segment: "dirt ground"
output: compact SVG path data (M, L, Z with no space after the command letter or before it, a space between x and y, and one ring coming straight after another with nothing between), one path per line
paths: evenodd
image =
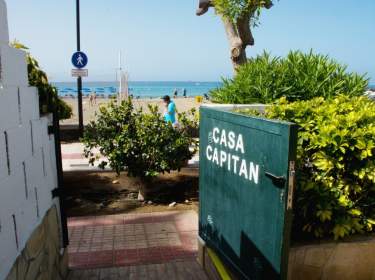
M198 210L199 192L199 170L196 168L185 168L178 172L161 175L147 185L143 184L139 179L129 177L125 174L121 174L119 178L114 172L90 172L86 171L64 172L64 187L66 207L68 216L94 216L124 213L169 211L182 210ZM138 192L139 188L144 189L146 195L144 203L138 200ZM175 201L177 203L172 207L168 206Z

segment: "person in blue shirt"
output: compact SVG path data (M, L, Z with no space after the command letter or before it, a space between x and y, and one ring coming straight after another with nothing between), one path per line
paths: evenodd
M168 95L166 95L162 98L166 107L166 110L164 114L164 120L173 124L173 126L176 122L176 106L174 102L172 101Z

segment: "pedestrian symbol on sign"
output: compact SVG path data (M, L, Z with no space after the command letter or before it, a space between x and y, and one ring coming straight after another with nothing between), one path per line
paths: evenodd
M84 68L87 64L88 63L88 59L86 54L82 52L77 52L73 54L72 59L72 63L76 68L80 69Z
M82 66L83 64L83 58L81 54L80 53L77 59L77 65L78 65Z

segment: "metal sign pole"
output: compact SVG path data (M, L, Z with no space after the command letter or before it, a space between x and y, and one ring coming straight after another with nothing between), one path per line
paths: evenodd
M78 103L78 107L79 127L79 131L81 137L83 134L83 117L82 98L82 78L79 76L77 79L77 85ZM80 0L76 0L76 17L77 37L77 52L81 51L80 40Z
M57 188L52 191L52 198L58 197L59 199L60 210L60 214L62 229L62 235L63 247L66 248L69 244L69 238L67 222L67 218L65 204L65 198L63 178L62 158L61 153L60 129L59 122L59 115L56 103L54 100L53 111L53 124L52 128L54 136L55 147L55 151L57 174Z

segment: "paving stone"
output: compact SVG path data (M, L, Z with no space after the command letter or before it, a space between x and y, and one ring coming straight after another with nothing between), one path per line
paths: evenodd
M321 280L321 268L316 267L312 266L304 265L302 266L298 266L298 267L294 269L292 277L293 280L297 280L301 279L308 280Z
M367 269L375 266L375 243L359 243L354 246L350 244L339 244L336 249L329 262L324 270L322 279L338 279L342 280L349 279L354 280L371 279L373 271Z
M191 211L181 212L174 211L161 213L113 215L100 217L99 224L98 219L90 217L77 218L69 219L68 223L70 235L70 245L69 249L70 257L70 267L75 268L89 267L90 268L94 265L108 266L110 258L100 257L99 252L107 252L111 251L113 256L112 265L121 265L150 264L155 263L161 260L170 260L174 257L179 259L192 258L197 254L197 224L189 222L197 220L197 214ZM178 229L177 222L184 223L183 231ZM87 253L84 258L80 253Z
M25 280L48 279L61 280L60 274L66 276L67 272L67 253L64 257L60 255L60 250L56 247L60 245L58 240L58 244L54 244L54 239L50 238L50 228L46 225L49 219L53 219L57 225L57 219L55 207L53 207L46 215L41 223L34 231L30 238L27 242L24 250L20 254L13 266L13 271L17 271L18 276L17 280ZM9 275L7 280L12 279L13 275ZM50 215L51 212L56 214L54 215ZM52 231L51 235L53 235Z
M304 248L293 248L290 250L295 250L295 260L297 264L304 264L305 252L306 249Z
M13 267L8 275L6 279L9 280L17 280L17 268L18 267L14 266Z
M30 238L28 242L27 241L26 250L27 258L29 259L33 259L40 255L42 250L43 250L43 246L40 246L45 243L46 238L45 233L45 227L43 226L39 226L33 233Z
M37 276L36 280L51 280L51 278L48 272L42 272L44 273L40 273L38 277ZM54 279L56 279L55 277Z
M68 259L69 255L68 257L68 252L69 251L65 250L60 262L59 267L60 272L62 276L62 277L66 277L68 273L68 261L69 263Z
M68 221L70 235L69 260L71 268L89 268L85 270L73 270L69 275L69 280L88 279L104 279L108 280L123 279L201 279L206 279L203 271L196 262L197 248L196 240L198 228L197 222L197 214L191 211L183 212L174 211L165 213L136 214L105 216L98 218L75 218ZM177 262L173 259L183 260Z
M316 248L312 248L306 251L304 264L307 265L316 267L320 268L324 266L324 265L328 260L328 255L327 257L325 248L322 248L318 247Z
M118 280L135 279L139 280L143 279L148 280L156 279L160 280L164 279L173 280L185 280L189 279L196 280L206 280L207 278L205 274L195 260L191 260L187 261L175 261L164 263L123 267L100 268L84 270L74 270L70 272L68 280L79 280L83 279L96 280Z
M28 268L28 263L25 258L24 254L22 254L18 257L17 262L17 275L18 279L24 279Z

